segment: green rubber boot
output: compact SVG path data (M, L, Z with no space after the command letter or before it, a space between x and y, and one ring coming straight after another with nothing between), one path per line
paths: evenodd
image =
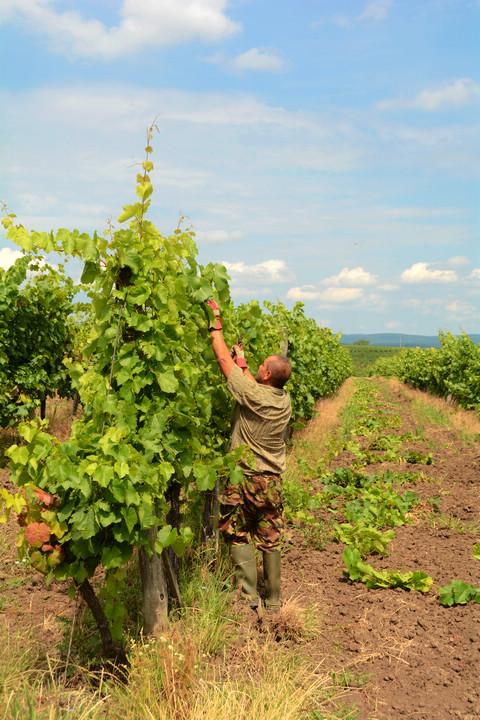
M265 605L267 612L274 613L280 611L280 595L281 573L281 553L277 550L268 552L264 551L263 554L264 581L265 589Z
M257 608L259 601L257 590L257 571L255 554L255 550L253 544L232 544L230 547L230 553L234 565L236 585L241 588L243 595L252 608Z

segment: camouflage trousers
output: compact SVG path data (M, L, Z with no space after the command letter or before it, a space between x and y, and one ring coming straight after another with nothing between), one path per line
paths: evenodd
M220 497L220 514L219 529L227 543L245 544L254 540L259 550L270 551L277 549L282 531L284 527L283 510L283 500L280 476L269 474L258 474L247 476L237 485L227 485Z

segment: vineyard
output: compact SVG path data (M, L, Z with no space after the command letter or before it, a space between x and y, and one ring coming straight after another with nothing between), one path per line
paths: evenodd
M225 715L225 705L239 718L310 720L387 720L400 717L473 719L480 700L476 686L480 592L478 572L480 522L477 492L479 417L422 394L425 390L474 411L480 408L480 349L465 336L442 335L439 350L357 349L354 372L376 376L352 379L352 357L337 335L305 316L303 306L253 302L234 306L223 265L200 265L193 232L180 228L164 237L147 217L152 198L150 134L133 204L127 205L108 233L91 235L63 228L50 233L27 230L11 212L2 219L8 239L22 249L22 257L0 275L0 380L2 561L0 565L1 606L7 621L1 626L0 689L6 720L98 719L195 720ZM228 451L232 402L209 342L210 298L219 302L227 344L243 343L252 372L272 353L288 355L294 372L288 386L293 408L288 469L285 477L284 606L277 619L258 627L230 590L231 571L217 535L218 495L225 482L239 482L242 450ZM81 281L76 284L64 270L81 261Z
M430 392L441 397L452 399L466 409L478 410L480 406L480 344L476 344L465 334L458 336L448 333L440 333L441 348L437 349L405 349L393 356L378 359L371 374L395 376L412 387Z
M395 347L381 346L357 343L346 346L352 358L353 372L354 376L368 376L371 372L377 362L381 359L390 358L399 352L399 348Z
M72 581L97 620L105 656L126 661L123 631L126 609L120 598L126 567L135 551L140 551L144 599L143 610L145 632L165 624L169 605L179 605L178 558L213 534L212 512L219 483L240 478L239 453L228 453L229 427L232 405L209 344L206 300L214 296L222 307L227 340L232 345L241 337L253 368L273 352L288 352L295 378L290 389L294 423L311 418L317 398L334 393L351 371L348 354L335 335L306 318L299 303L290 311L281 305L251 303L234 308L230 298L227 275L223 265L198 265L193 234L179 230L164 238L147 218L153 188L150 180L152 147L148 145L136 189L138 202L125 207L118 221L125 226L104 237L61 229L54 233L27 231L11 213L2 220L9 239L17 243L26 254L2 277L4 307L0 352L6 375L0 391L5 399L3 425L12 424L31 415L33 406L55 392L62 394L69 385L84 408L67 441L59 443L41 420L28 419L17 426L21 442L8 448L12 482L21 492L2 491L6 519L13 508L22 526L18 540L24 557L49 580ZM52 253L64 263L74 256L84 262L80 288L89 295L91 318L83 319L87 344L74 353L73 284L59 271L48 268ZM105 584L114 600L101 605L90 581L100 566L105 573ZM22 335L18 344L11 330ZM23 285L28 271L33 279ZM8 355L14 346L17 356Z

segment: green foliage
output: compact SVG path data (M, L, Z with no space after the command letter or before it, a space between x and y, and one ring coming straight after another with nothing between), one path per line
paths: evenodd
M396 492L388 482L376 484L372 483L369 487L364 488L359 496L345 504L345 516L347 520L369 524L379 527L396 527L407 523L407 514L418 501L417 496L411 490L401 494Z
M323 495L319 493L312 495L308 488L301 484L293 480L285 479L282 486L284 498L285 512L288 520L292 520L296 518L304 521L312 517L311 512L319 509L324 504Z
M64 275L62 268L55 269L31 252L19 259L6 271L0 269L0 426L6 427L28 417L39 403L49 395L68 392L69 386L68 374L63 359L70 354L73 336L67 319L72 311L72 302L74 287L73 281Z
M414 473L394 473L390 471L368 475L359 471L358 466L388 460L406 460L410 451L402 449L402 444L414 437L410 434L388 435L391 424L398 428L399 418L385 402L381 401L369 381L357 381L357 390L343 413L342 448L353 454L355 458L349 467L341 467L331 472L323 473L305 465L303 469L305 478L316 481L321 487L321 492L312 495L308 488L308 482L304 485L289 479L285 484L286 510L288 519L299 524L302 529L322 528L329 527L331 523L325 519L325 512L336 521L333 525L334 537L339 541L358 549L362 558L372 553L386 554L388 546L395 535L392 529L410 522L410 512L419 500L413 491L399 492L397 485L415 480ZM411 459L431 461L431 457L425 458L413 453ZM319 511L324 514L319 520Z
M347 545L351 545L357 549L362 557L372 554L385 555L389 544L395 537L395 531L389 530L383 532L372 526L366 525L359 523L353 525L349 523L343 523L335 525L335 536L338 541Z
M374 346L370 345L368 340L364 341L360 340L353 344L346 346L351 356L353 365L353 374L356 376L369 376L379 360L385 358L389 359L399 353L399 348L393 347Z
M466 333L455 337L452 333L440 333L439 337L441 345L440 349L406 349L392 359L379 361L375 367L375 374L394 375L411 386L444 397L451 396L463 407L477 410L480 406L480 345L473 342Z
M196 247L191 233L178 230L165 239L145 217L150 200L149 174L146 170L136 178L139 201L129 208L130 224L105 238L62 229L55 233L28 233L22 226L7 222L9 237L26 249L81 257L85 263L82 279L87 284L94 315L93 327L86 332L89 342L79 358L69 363L72 380L84 407L84 416L73 424L70 440L60 445L37 422L23 423L18 430L26 445L12 447L9 452L13 481L20 487L34 485L52 492L56 499L52 521L65 525L66 531L57 539L62 549L61 562L49 573L62 580L70 577L79 582L91 575L100 563L112 574L127 563L134 547L147 546L148 529L159 526L156 549L172 546L180 555L192 537L188 527L173 530L165 520L167 506L164 494L173 478L182 485L182 499L186 504L198 493L214 487L217 477L234 472L238 455L225 452L229 402L224 384L218 383L218 369L210 347L205 312L205 299L214 294L225 308L230 302L225 268L213 265L201 266L196 261Z
M295 391L292 397L293 405L293 419L302 418L308 419L312 417L316 399L332 395L351 373L351 364L348 352L344 347L340 345L339 338L326 328L319 328L313 319L305 319L302 305L297 303L290 314L288 330L288 352L292 365L292 371L296 378ZM284 308L280 311L285 318Z
M480 588L471 585L459 579L452 581L448 584L440 588L438 592L439 603L444 606L449 607L460 604L463 605L472 602L480 604Z
M264 302L263 309L256 301L236 307L230 322L237 330L237 336L233 335L234 342L241 335L254 372L266 357L272 354L288 354L292 367L292 379L286 387L292 398L292 421L312 418L317 398L331 396L351 373L352 368L347 349L340 344L339 336L334 334L327 328L320 328L313 319L305 317L303 303L296 303L291 312L281 303Z
M340 346L339 338L306 317L301 303L289 311L282 305L250 303L235 309L230 298L226 268L217 264L199 265L193 233L178 228L167 238L146 218L151 199L151 146L147 144L143 171L137 175L137 202L126 206L117 221L123 226L109 231L105 237L61 229L54 233L28 232L11 214L3 222L8 237L26 252L79 258L85 263L81 279L90 302L69 319L69 326L77 329L75 344L69 348L68 370L85 412L74 422L69 440L58 443L38 421L20 423L18 430L23 443L8 449L13 482L23 490L27 528L19 534L22 551L36 568L50 577L82 583L100 564L106 569L106 583L110 589L120 582L134 548L150 549L149 530L157 529L155 550L159 553L168 546L181 556L195 537L187 519L196 521L201 495L229 477L238 480L240 451L228 452L232 403L211 348L205 301L213 296L220 304L227 343L235 343L241 333L248 354L257 365L269 354L289 352L294 374L290 385L295 419L311 417L317 397L333 393L351 370L347 351ZM169 488L180 486L180 527L173 527L167 520ZM9 273L5 293L17 297L29 261L23 260ZM105 601L115 638L120 636L124 612L120 603ZM47 508L37 504L34 490L47 491L54 500ZM57 306L61 289L65 294L65 312L69 286L58 280ZM41 306L39 288L29 294ZM8 510L12 505L11 495L3 500ZM0 370L8 361L0 355Z
M432 453L423 453L414 450L410 450L405 454L404 459L407 463L412 464L418 464L431 465L433 461Z
M346 442L350 441L353 437L360 438L375 438L381 435L385 436L386 431L400 428L401 420L399 416L393 413L391 408L380 397L370 380L361 379L357 381L355 396L342 411L342 432Z
M422 571L404 572L385 570L377 570L372 566L362 561L360 553L358 549L353 547L348 547L344 549L343 560L346 567L345 574L351 581L359 581L365 583L369 589L380 588L400 588L408 590L415 590L424 593L429 591L433 582L432 578Z
M408 514L418 501L417 496L411 491L400 493L395 489L394 484L397 480L397 476L389 471L380 474L370 475L365 475L351 468L340 468L331 473L327 473L320 478L323 488L321 495L324 507L341 512L344 518L351 523L358 523L362 526L381 528L401 526L409 522Z
M187 562L183 564L180 580L180 586L184 608L180 614L184 628L185 636L195 637L202 648L203 652L209 655L219 653L232 633L230 622L232 615L232 595L225 586L225 577L231 573L231 566L225 567L223 562L215 561L214 555L209 547L200 552L194 552Z

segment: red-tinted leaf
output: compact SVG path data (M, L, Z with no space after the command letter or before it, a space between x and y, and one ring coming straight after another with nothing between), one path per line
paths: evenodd
M51 494L39 488L35 488L34 492L37 498L40 503L47 507L51 507L55 503L56 497Z
M51 532L50 528L46 523L40 522L36 522L28 525L25 530L25 539L31 547L39 548L50 539Z

